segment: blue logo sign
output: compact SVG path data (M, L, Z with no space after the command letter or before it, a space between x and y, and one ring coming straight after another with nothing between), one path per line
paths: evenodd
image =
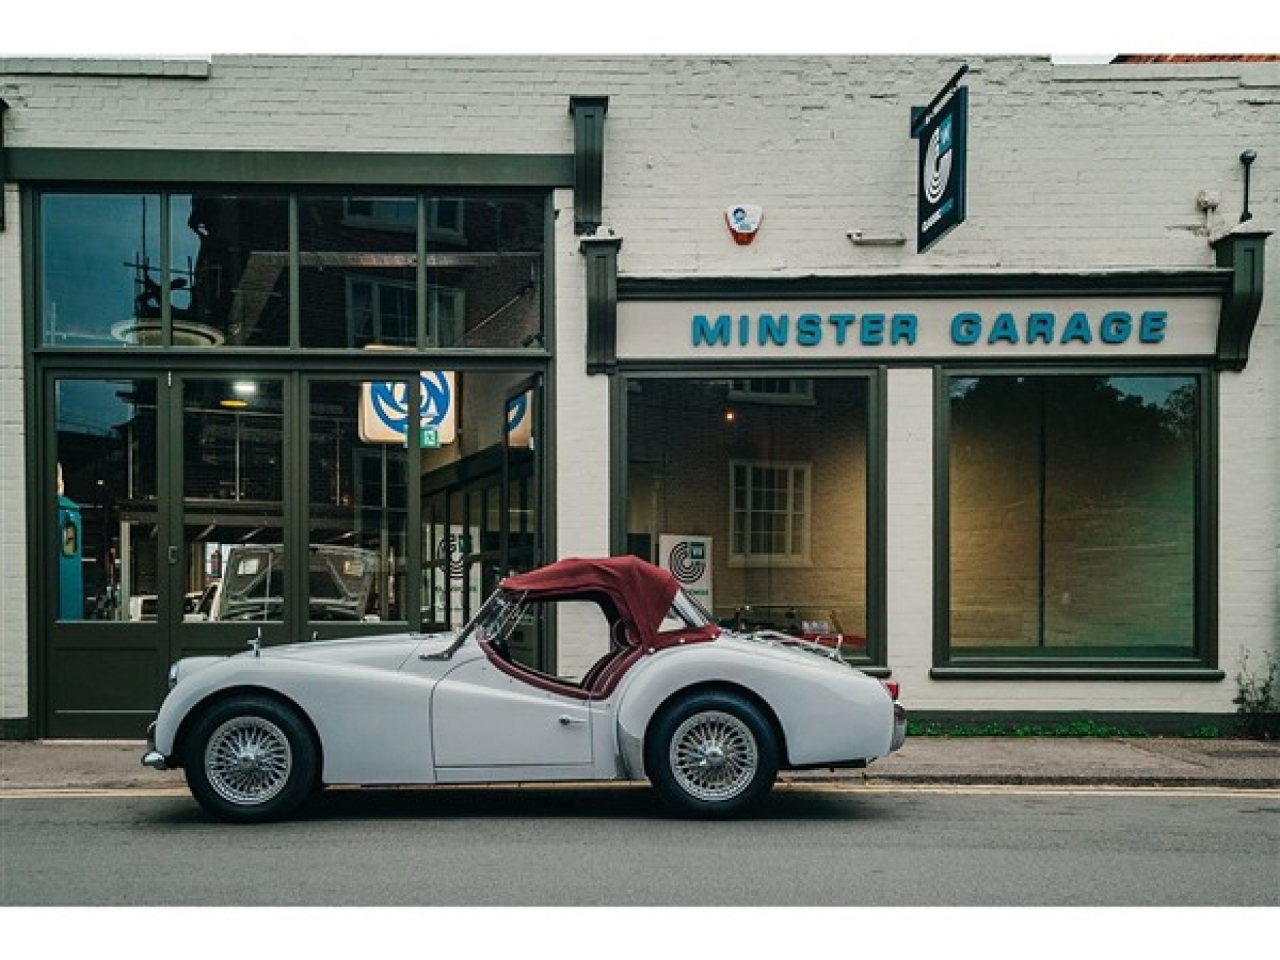
M508 401L507 412L507 430L509 434L515 432L524 421L528 413L528 394L524 393Z
M958 87L912 135L919 137L919 191L917 199L917 250L922 253L966 218L967 87Z
M372 409L381 423L394 432L407 436L409 419L410 390L408 384L401 382L385 382L370 384L370 400ZM452 393L448 379L443 371L423 372L420 378L421 390L421 403L419 414L422 425L426 427L439 426L445 422L453 402Z

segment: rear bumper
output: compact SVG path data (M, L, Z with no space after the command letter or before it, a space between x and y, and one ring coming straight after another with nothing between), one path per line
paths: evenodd
M907 729L907 713L905 707L899 702L895 700L893 705L894 715L894 726L890 752L900 749L904 745Z

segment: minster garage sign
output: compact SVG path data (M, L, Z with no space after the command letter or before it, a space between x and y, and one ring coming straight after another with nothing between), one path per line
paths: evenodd
M1220 302L1216 297L1170 295L1158 297L1126 296L1105 297L842 300L809 300L774 303L759 301L625 301L618 304L618 355L620 359L752 358L759 357L906 359L913 357L1002 357L1034 359L1048 357L1186 357L1214 355Z

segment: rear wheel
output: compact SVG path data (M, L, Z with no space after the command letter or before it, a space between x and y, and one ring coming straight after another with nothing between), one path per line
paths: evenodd
M187 781L195 798L205 810L226 821L255 822L284 818L295 811L311 795L318 782L318 750L309 729L294 709L267 697L243 696L216 703L198 717L188 736L184 760Z
M651 723L645 745L646 769L652 783L663 802L680 815L708 818L726 818L744 814L763 800L772 788L778 765L778 741L770 723L755 704L740 695L725 691L707 691L682 698L660 712Z

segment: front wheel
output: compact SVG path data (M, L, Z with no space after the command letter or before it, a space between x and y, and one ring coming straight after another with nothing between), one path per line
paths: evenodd
M645 743L646 769L653 786L665 804L681 815L708 818L725 818L741 815L762 801L772 788L778 766L778 741L770 723L757 706L743 696L729 692L709 691L688 696L661 711L651 724Z
M310 730L294 709L267 697L243 696L215 704L198 717L188 736L184 760L187 782L196 800L205 810L221 819L236 822L255 822L280 819L292 813L305 802L318 784L318 752Z

